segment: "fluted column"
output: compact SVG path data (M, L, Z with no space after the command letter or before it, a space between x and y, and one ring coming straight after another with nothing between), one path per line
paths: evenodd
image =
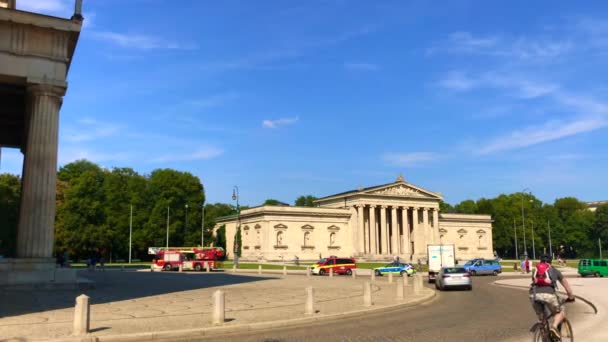
M391 213L391 229L392 233L391 244L391 253L395 255L399 254L399 232L398 225L397 212L397 208L396 206L392 206Z
M380 220L381 242L381 253L383 254L387 254L388 252L388 228L386 220L386 211L387 207L383 205L381 206L380 207Z
M26 131L26 138L24 152L24 163L22 179L22 190L17 243L17 257L22 258L52 258L54 239L54 227L55 211L59 113L65 88L48 85L38 84L28 86L27 90Z
M424 252L424 248L422 240L423 240L419 223L418 214L418 209L420 208L414 207L413 206L412 213L413 230L414 240L414 254L421 254Z
M358 231L356 236L357 240L358 248L358 252L363 253L365 252L365 237L364 216L364 206L362 205L358 205L357 207L358 221Z
M439 213L439 209L435 208L433 210L433 230L434 242L436 245L439 241L439 217L438 219Z
M407 211L408 213L408 209L407 207L403 207L401 212L402 214L402 225L403 235L402 239L403 243L401 252L403 253L401 254L410 254L409 249L410 251L410 240L409 231L408 216Z
M370 238L370 254L376 254L378 253L377 242L377 238L378 234L376 218L375 211L376 206L374 205L370 205L370 218L369 222Z
M422 210L422 215L423 215L422 219L422 223L424 234L424 244L426 250L426 245L431 243L431 230L430 230L428 217L429 213L429 208L423 207Z

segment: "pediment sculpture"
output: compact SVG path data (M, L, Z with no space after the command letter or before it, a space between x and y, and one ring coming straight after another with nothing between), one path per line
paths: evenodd
M401 184L401 185L390 187L375 191L369 193L371 194L384 195L406 196L413 197L429 197L429 196L416 189L411 188Z

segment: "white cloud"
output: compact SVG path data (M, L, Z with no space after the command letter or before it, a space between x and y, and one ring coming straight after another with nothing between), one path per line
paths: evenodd
M189 154L169 154L156 157L151 159L151 162L157 163L161 163L185 161L208 160L220 156L225 152L221 149L216 147L210 146L203 146Z
M554 58L566 54L574 49L574 45L569 38L565 38L557 40L548 37L532 36L511 37L505 36L476 36L469 32L454 32L449 35L447 40L432 47L427 50L427 54L433 54L437 52L444 52L458 54L471 54L491 56L495 57L514 58L522 60Z
M96 139L114 136L120 133L124 128L124 126L110 123L104 123L92 118L85 118L78 121L76 125L68 125L62 132L62 138L69 142L80 142L96 140Z
M263 120L262 125L264 128L268 128L272 129L277 128L280 126L289 125L289 124L293 124L299 121L299 117L294 117L292 118L282 118L275 120Z
M381 68L378 65L370 63L344 63L344 68L351 70L364 71L377 71Z
M383 160L387 163L391 165L400 166L418 166L421 164L434 161L438 159L440 155L430 152L412 152L410 153L388 153L383 155Z
M479 154L488 154L496 152L526 147L567 137L599 129L608 126L608 119L600 117L587 117L565 122L561 121L551 121L539 126L534 126L514 131L506 135L495 138L476 152Z
M147 50L156 49L188 50L192 50L197 49L197 46L193 44L185 44L171 41L167 41L156 36L136 34L126 34L107 31L96 31L94 32L89 32L89 35L94 38L101 40L123 47L127 48Z

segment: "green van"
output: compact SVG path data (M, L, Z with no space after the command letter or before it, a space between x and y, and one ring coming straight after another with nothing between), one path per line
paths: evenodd
M583 277L588 276L592 276L599 277L608 276L608 260L594 259L580 259L578 266L578 273Z

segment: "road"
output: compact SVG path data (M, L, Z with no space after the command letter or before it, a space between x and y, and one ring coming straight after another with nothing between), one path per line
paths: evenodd
M474 277L474 291L452 291L440 292L435 300L422 306L369 315L354 319L334 321L302 327L294 327L285 329L226 336L221 337L222 342L251 341L281 342L302 341L351 341L355 342L372 341L508 341L529 340L528 330L536 318L530 305L525 291L491 285L496 277ZM575 320L585 309L583 304L578 302L568 306L569 317ZM203 341L218 340L217 336Z

